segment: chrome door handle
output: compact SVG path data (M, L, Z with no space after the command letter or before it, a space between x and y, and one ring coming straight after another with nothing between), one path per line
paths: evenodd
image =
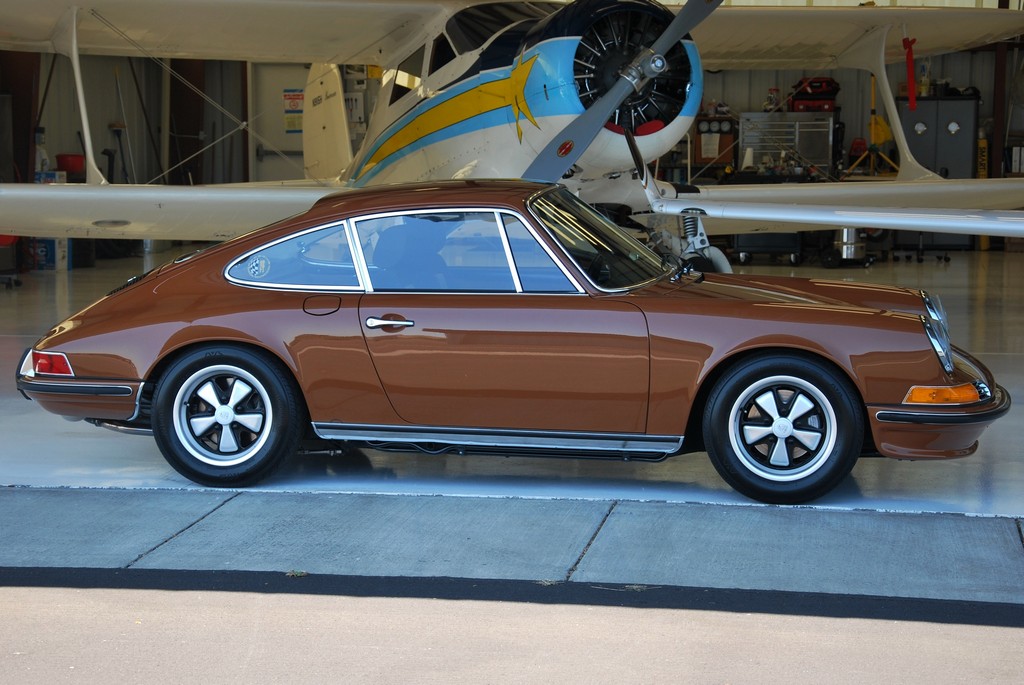
M367 318L365 323L368 328L379 328L391 326L400 327L410 327L415 325L415 322L410 320L391 320L374 317Z

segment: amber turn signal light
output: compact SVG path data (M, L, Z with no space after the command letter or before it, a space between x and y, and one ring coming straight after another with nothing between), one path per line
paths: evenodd
M914 404L966 404L980 401L981 397L977 388L971 383L954 386L940 386L936 387L924 386L916 386L911 389L906 396L905 403Z

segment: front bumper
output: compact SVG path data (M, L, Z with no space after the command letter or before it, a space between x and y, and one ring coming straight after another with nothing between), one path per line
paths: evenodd
M989 396L982 401L960 406L941 405L929 406L924 405L868 406L868 417L877 450L884 456L903 459L954 458L971 455L977 450L979 437L989 425L1006 414L1011 406L1011 397L1004 388L995 384L990 372L979 362L961 350L954 349L954 356L958 373L962 374L961 381L973 382L989 391Z

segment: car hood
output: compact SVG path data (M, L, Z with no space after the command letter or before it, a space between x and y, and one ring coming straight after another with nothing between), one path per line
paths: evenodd
M709 274L697 278L683 279L673 284L663 281L649 289L651 295L740 303L804 306L845 306L907 313L917 315L926 313L921 290L857 282L823 279L731 274Z

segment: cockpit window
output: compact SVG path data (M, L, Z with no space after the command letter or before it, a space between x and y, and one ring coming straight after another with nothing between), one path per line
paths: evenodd
M393 76L394 82L389 104L393 103L420 85L425 55L425 46L421 46L418 50L401 62Z
M449 41L444 35L440 35L435 39L431 53L430 64L428 75L433 73L454 59L456 55Z
M499 2L469 7L458 12L447 22L446 32L451 39L457 53L461 54L478 49L492 37L513 24L526 20L540 20L563 6L559 3L543 2Z

